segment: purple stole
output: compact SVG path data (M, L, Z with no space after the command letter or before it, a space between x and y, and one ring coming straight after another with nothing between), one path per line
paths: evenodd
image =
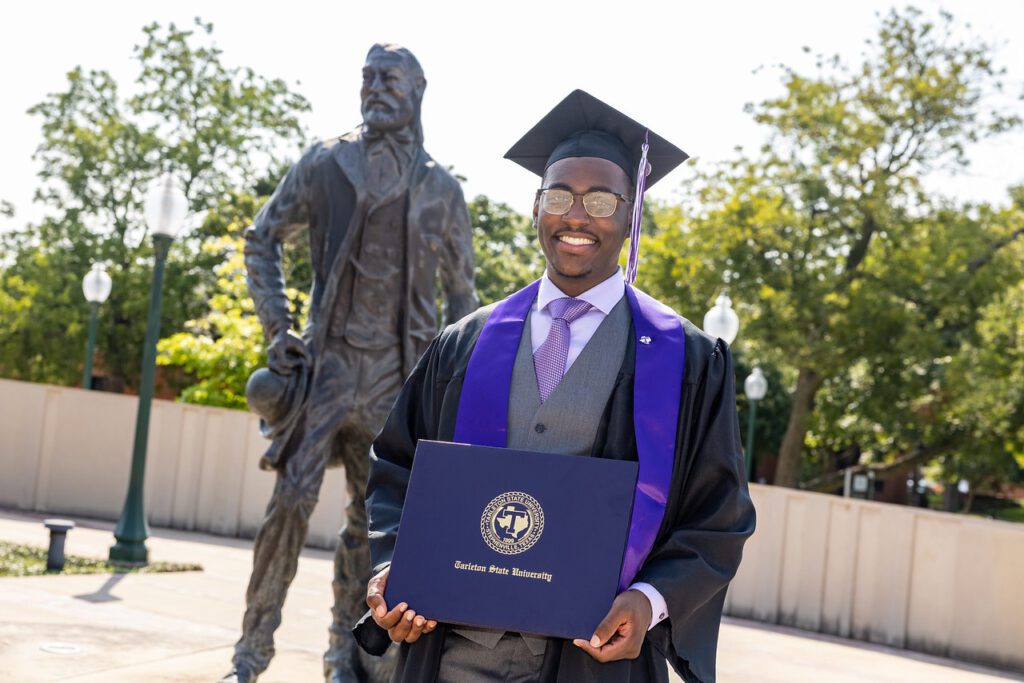
M679 318L672 309L627 284L625 292L631 311L637 341L634 382L634 427L639 463L639 470L627 543L619 579L619 591L627 589L652 548L663 518L671 479L675 453L676 433L683 381L685 338ZM503 448L507 446L508 404L513 367L524 325L539 288L539 279L498 304L485 323L471 356L463 384L456 421L454 441Z

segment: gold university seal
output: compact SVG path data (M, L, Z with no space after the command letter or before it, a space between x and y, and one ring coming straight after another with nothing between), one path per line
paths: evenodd
M480 526L483 539L492 550L505 555L513 555L521 553L529 549L538 541L544 529L544 517L543 510L536 499L523 492L513 491L504 493L494 498L485 509L481 518Z

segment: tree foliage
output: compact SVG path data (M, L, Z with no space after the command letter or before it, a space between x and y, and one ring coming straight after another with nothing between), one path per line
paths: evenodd
M244 242L241 238L221 237L205 243L202 250L220 254L224 259L215 269L217 279L215 292L209 301L209 310L202 318L185 322L185 330L159 341L157 361L159 365L180 367L193 379L193 383L183 389L179 398L184 402L246 410L245 385L252 372L265 365L266 344L261 324L255 313L252 300L248 295L243 254ZM298 312L307 310L308 294L290 287L286 292L294 307L293 317L300 325L304 323Z
M144 27L144 42L133 49L140 74L126 95L108 72L77 67L68 72L66 90L51 94L29 111L41 120L42 138L36 157L42 163L36 197L48 210L42 222L2 237L7 260L0 276L0 374L10 377L72 385L80 376L88 310L81 293L81 279L95 260L107 261L113 282L111 297L102 308L96 349L113 387L134 385L138 372L152 269L152 246L145 238L142 204L147 185L169 165L183 181L193 211L202 213L237 188L252 188L271 168L270 156L299 145L303 136L297 116L309 106L282 81L264 78L247 69L226 66L211 38L212 26L197 19L193 30L155 24ZM166 269L161 329L179 330L184 321L203 315L216 284L214 269L222 255L200 249L200 241L221 227L210 221L175 243Z
M921 439L946 437L932 429L923 406L942 385L944 360L955 352L963 334L973 329L977 311L1022 274L1018 265L1005 258L1004 248L1020 233L1004 211L985 206L961 206L925 195L920 178L939 167L962 167L969 143L1019 125L1019 118L983 109L984 95L998 88L1001 71L990 62L991 47L980 41L954 39L956 25L948 14L932 22L914 8L886 15L863 63L852 69L836 58L818 57L816 74L783 69L783 95L748 107L756 120L769 128L770 140L756 155L743 155L720 168L702 171L687 190L683 206L663 210L657 222L674 227L652 239L642 277L650 289L687 312L705 311L718 290L727 288L743 321L740 341L753 357L777 366L793 387L793 401L775 475L776 483L796 487L816 454L834 454L856 442L868 458L887 458Z
M957 446L944 462L948 480L967 478L975 488L995 488L1003 482L1016 480L1024 466L1024 279L1007 289L983 308L971 338L951 361L947 373L950 390L936 408L945 430L958 437ZM1024 260L1024 249L1017 249L1017 257Z
M256 183L261 196L235 192L230 194L214 209L207 212L200 232L222 236L209 238L201 244L202 252L218 262L213 271L216 278L206 311L200 317L184 322L183 330L158 341L157 365L181 368L190 382L180 391L179 400L190 403L246 410L245 386L251 372L265 365L266 340L247 287L242 233L272 192L273 182L268 180ZM288 243L282 255L295 330L300 331L305 324L308 314L308 290L311 284L311 268L308 251L300 244Z
M479 301L484 305L500 300L520 289L540 276L544 268L544 258L536 242L536 233L532 227L530 218L516 212L505 204L492 201L483 195L479 195L468 204L473 233L476 285Z

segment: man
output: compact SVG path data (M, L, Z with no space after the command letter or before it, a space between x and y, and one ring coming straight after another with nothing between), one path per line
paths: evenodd
M373 448L367 492L371 552L375 573L366 593L370 611L354 629L361 646L377 652L390 641L402 642L395 679L402 682L523 681L667 681L667 659L686 681L714 682L717 637L726 588L739 565L743 543L754 530L755 513L748 493L739 438L731 357L726 343L711 338L655 300L625 284L617 263L627 232L633 229L627 280L635 273L642 192L687 157L683 152L587 93L575 90L505 155L543 177L534 206L534 221L548 267L541 281L448 327L434 341L406 383ZM386 605L383 596L416 443L420 438L639 461L639 475L618 595L590 641L567 641L439 624L406 603Z
M255 544L242 636L236 646L233 671L226 680L254 681L273 657L273 633L280 622L285 593L293 578L326 467L344 465L350 502L335 561L333 624L324 668L327 681L386 680L387 666L357 649L350 628L363 612L366 583L370 575L364 497L369 448L408 373L436 333L435 296L438 270L447 302L447 320L456 320L476 308L469 218L459 183L424 151L419 111L426 82L417 59L403 47L376 44L370 49L363 70L361 128L339 138L315 144L288 173L245 235L249 288L268 341L268 369L255 372L246 389L250 404L261 415L263 435L274 439L260 465L277 471L276 485ZM293 334L281 267L282 242L308 227L314 277L308 322L301 339Z

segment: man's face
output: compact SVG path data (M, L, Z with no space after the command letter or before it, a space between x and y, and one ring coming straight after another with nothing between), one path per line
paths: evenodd
M548 168L542 184L542 188L559 188L578 193L569 211L563 215L552 215L540 209L538 200L534 205L534 213L540 244L546 259L548 276L562 291L571 296L577 296L611 276L618 267L618 258L628 231L628 218L631 204L619 201L613 215L603 218L593 218L583 208L582 195L592 191L608 191L630 197L630 182L624 171L611 161L594 157L572 157L557 161Z
M372 55L363 67L363 78L361 92L361 110L364 123L372 129L384 131L398 130L410 124L415 116L416 83L414 78L408 73L399 57L388 55Z

